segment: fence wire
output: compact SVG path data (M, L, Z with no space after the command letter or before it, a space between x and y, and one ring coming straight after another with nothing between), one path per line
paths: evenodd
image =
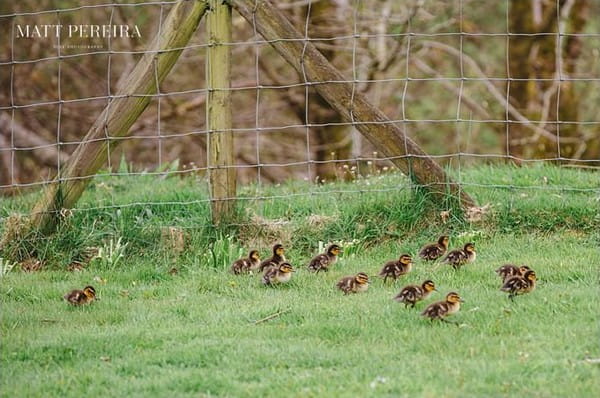
M282 1L273 3L293 22L303 38L266 40L258 34L256 19L248 23L234 13L234 40L229 45L234 59L234 80L230 89L234 103L235 165L241 186L253 186L252 194L236 198L242 201L285 200L299 196L385 192L408 189L409 183L382 188L359 184L341 188L322 184L345 179L339 175L352 169L355 176L391 171L391 160L416 156L384 156L361 137L356 128L360 124L397 124L449 171L461 186L491 189L514 188L518 185L470 181L464 169L477 165L511 163L549 163L599 169L600 118L595 108L600 101L599 24L593 17L600 12L599 3L577 0L546 2L531 0L532 19L547 18L546 31L532 32L512 31L515 23L511 10L515 1L494 2L487 11L472 12L478 7L475 1L345 1ZM0 194L25 193L51 183L56 176L62 182L65 163L78 145L94 143L83 136L103 108L119 97L115 90L142 54L157 53L149 47L176 1L114 2L45 9L52 2L24 2L0 9L2 34L0 66L0 134ZM209 42L202 23L188 45L168 51L184 51L167 81L160 84L156 62L153 69L157 93L132 95L150 98L151 104L131 129L131 136L113 137L106 127L102 141L107 141L108 161L100 180L177 176L204 176L207 172L207 134L204 113L207 91L203 70ZM304 68L296 74L269 46L287 40L315 44L348 79L340 81L310 81ZM115 37L92 40L52 37L17 37L26 25L83 23L98 24L105 20L110 27L116 24L140 25L144 38L137 40ZM351 83L353 104L356 93L365 94L390 120L356 121L350 107L350 121L336 117L315 92L315 86L333 83ZM118 202L113 199L109 205L76 207L73 212L141 206L193 206L211 199ZM515 53L510 49L528 42L531 69L528 76L513 75ZM308 180L307 188L297 193L274 194L269 185L288 180ZM538 184L520 188L534 190L598 191L598 187ZM523 104L523 84L540 95ZM575 119L562 107L572 103L580 107ZM548 55L542 53L553 47L552 67L544 64ZM0 215L5 220L9 212Z

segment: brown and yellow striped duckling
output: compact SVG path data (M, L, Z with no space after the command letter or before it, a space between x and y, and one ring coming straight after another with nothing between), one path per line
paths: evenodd
M436 260L441 257L445 254L448 248L449 241L449 237L445 235L441 235L437 242L429 244L425 246L421 249L419 253L419 257L427 261L432 261Z
M514 276L505 281L501 289L503 291L509 293L509 299L513 300L515 296L524 294L529 293L535 289L537 277L533 270L528 270L522 276L520 275Z
M403 288L394 298L394 300L404 303L406 308L410 304L412 309L415 307L416 302L420 301L428 297L432 292L437 290L433 281L429 280L425 280L421 285L408 285Z
M343 278L339 280L336 286L345 293L344 294L364 292L368 290L369 284L369 278L367 274L363 272L360 272L353 276L348 276Z
M463 249L458 249L450 251L443 261L443 262L452 265L453 269L458 269L467 263L473 262L476 258L476 254L475 247L473 243L470 242L464 245Z
M237 260L232 264L231 269L231 273L238 275L243 273L247 273L254 270L258 269L260 262L260 256L258 250L251 250L247 258L242 258Z
M93 286L89 285L82 290L73 290L63 296L64 299L69 303L73 305L82 305L87 304L93 302L96 298L96 292Z
M494 271L502 278L503 282L505 282L509 279L514 276L522 276L527 271L531 268L525 265L518 266L511 264L505 264Z
M294 271L292 265L286 262L284 262L277 266L271 266L265 269L262 279L262 283L265 285L270 286L277 284L289 282Z
M446 299L443 301L439 301L431 304L420 314L432 320L438 319L445 322L455 323L448 320L444 318L453 314L460 310L460 303L464 302L457 292L451 292L446 295Z
M387 262L380 271L379 276L384 277L384 284L389 276L395 280L399 277L408 273L412 270L413 265L411 256L407 254L402 254L399 259Z
M259 269L262 273L266 268L273 266L277 267L282 263L286 261L284 254L285 250L282 244L275 244L273 247L273 255L269 258L260 263Z
M319 254L313 258L310 262L308 266L308 270L318 273L318 272L323 271L327 272L330 266L334 264L337 260L337 257L341 251L341 247L336 244L331 244L327 249L325 253Z

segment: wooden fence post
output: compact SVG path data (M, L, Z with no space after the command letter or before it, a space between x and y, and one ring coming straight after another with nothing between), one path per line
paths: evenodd
M197 0L193 1L181 0L173 6L161 28L160 35L156 35L149 51L145 53L126 79L124 84L100 114L79 145L63 167L60 175L47 186L43 195L34 206L29 217L23 222L8 225L0 244L0 250L12 241L26 238L38 232L44 234L51 232L57 224L61 210L73 207L97 171L106 163L109 151L123 141L106 139L107 135L115 138L127 136L130 128L150 102L151 95L157 92L157 84L163 81L172 68L197 27L207 8L206 2Z
M212 215L214 225L232 219L235 207L236 185L236 171L234 167L234 156L231 107L231 52L229 44L232 40L232 17L231 6L221 0L209 0L210 11L207 17L207 25L208 47L206 60L207 86L208 90L207 103L208 158L208 167Z

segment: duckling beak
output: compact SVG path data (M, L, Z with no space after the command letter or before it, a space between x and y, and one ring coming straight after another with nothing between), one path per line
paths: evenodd
M459 301L464 303L466 301L463 299L461 297Z

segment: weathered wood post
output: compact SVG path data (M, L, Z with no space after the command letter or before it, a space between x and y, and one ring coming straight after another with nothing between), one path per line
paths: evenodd
M209 0L210 11L207 17L207 26L208 46L206 62L207 84L208 93L207 102L208 159L208 167L212 214L212 220L215 225L232 218L235 206L236 186L236 171L234 167L234 157L231 104L231 50L229 45L232 41L232 17L231 6L222 0Z
M276 7L266 0L228 0L233 8L252 25L290 65L296 69L330 106L340 114L344 120L352 122L362 135L368 139L380 153L390 158L394 164L418 183L440 197L448 197L448 194L457 199L464 209L476 206L475 201L429 156L407 135L406 131L390 120L377 108L371 104L363 94L353 89L353 83L349 81L321 54L311 41L307 41Z
M125 80L125 84L120 88L101 113L61 170L61 174L47 186L43 196L34 206L27 220L8 226L0 243L0 249L14 240L23 239L35 233L49 233L57 224L61 210L72 208L78 200L91 179L102 166L106 164L109 151L124 140L107 140L106 136L115 138L127 136L130 128L150 102L151 96L157 92L157 84L161 83L172 68L197 27L207 8L206 2L198 0L188 1L181 0L173 6L151 46Z

